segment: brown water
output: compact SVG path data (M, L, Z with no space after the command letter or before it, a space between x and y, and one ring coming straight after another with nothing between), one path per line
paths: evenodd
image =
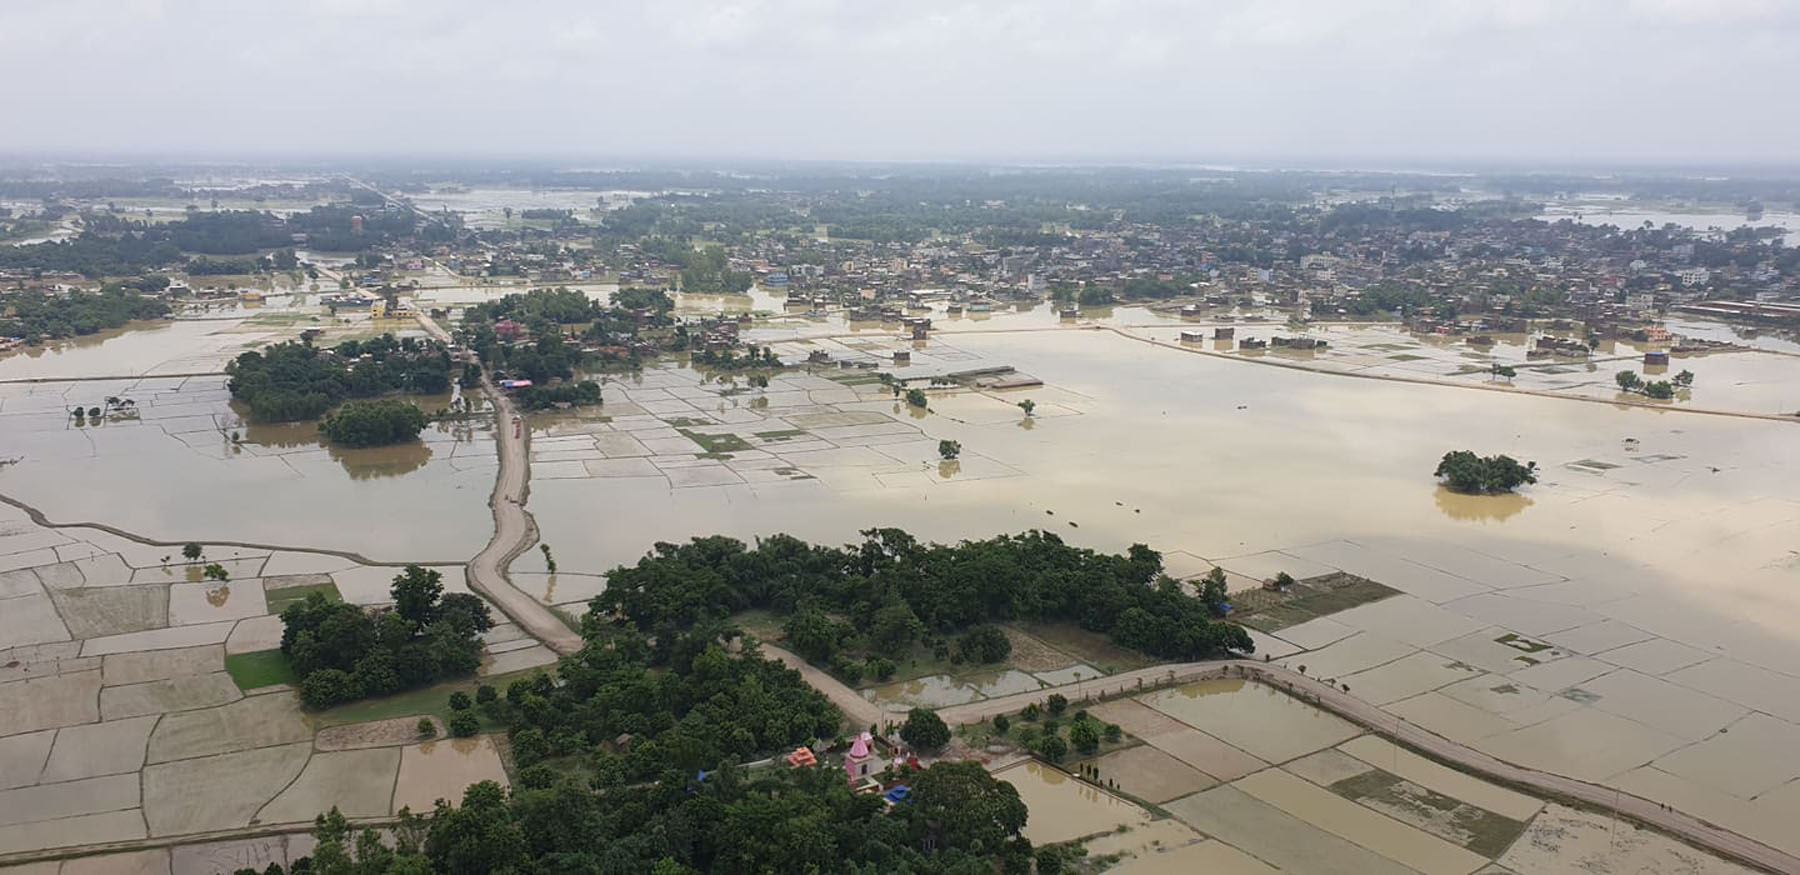
M1035 844L1048 844L1111 831L1121 826L1135 826L1149 822L1152 816L1144 809L1051 767L1035 761L1030 761L995 773L995 777L1013 784L1029 810L1029 819L1022 833Z

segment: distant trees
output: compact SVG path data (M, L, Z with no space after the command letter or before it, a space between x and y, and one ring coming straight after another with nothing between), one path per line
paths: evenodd
M522 408L528 411L542 410L560 406L591 406L602 404L602 393L600 385L596 381L587 380L577 383L552 386L531 386L515 392L514 397Z
M957 441L945 439L939 441L938 450L941 458L947 461L958 459L963 446Z
M351 401L346 403L335 413L322 418L319 423L319 430L329 441L348 447L366 447L387 445L415 440L427 421L423 413L414 405L400 400L384 399L368 401Z
M1645 381L1634 372L1627 370L1615 373L1615 381L1622 392L1634 392L1656 400L1667 400L1673 398L1677 388L1691 387L1695 378L1691 371L1684 370L1675 375L1672 381Z
M1514 491L1518 486L1537 483L1535 462L1520 463L1508 455L1481 457L1469 451L1453 451L1444 455L1434 473L1453 491L1471 494L1493 494Z
M167 304L120 285L109 285L96 292L72 291L64 295L48 295L37 293L0 293L0 337L24 337L30 340L59 339L90 334L122 326L131 321L166 317L170 311ZM22 247L0 246L0 252L15 249L33 249L56 244L46 244Z
M318 592L282 611L283 629L281 649L300 678L301 699L310 708L323 708L366 696L380 696L473 672L479 663L481 643L477 636L494 625L486 604L466 593L443 596L440 572L409 565L394 581L391 591L396 604L393 610L374 614L357 605L330 601Z
M1517 376L1517 372L1514 367L1496 362L1491 364L1490 369L1491 374L1494 378L1510 380Z

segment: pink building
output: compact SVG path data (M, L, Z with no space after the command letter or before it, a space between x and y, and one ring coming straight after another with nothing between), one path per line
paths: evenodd
M845 758L844 767L850 784L855 785L871 777L874 758L873 737L866 731L859 734Z

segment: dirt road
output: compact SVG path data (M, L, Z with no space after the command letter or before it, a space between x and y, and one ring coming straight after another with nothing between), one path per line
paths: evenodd
M528 429L513 422L518 415L510 399L497 389L483 372L482 391L491 402L495 412L499 468L489 502L494 521L494 533L487 545L464 566L469 587L497 606L509 619L560 655L573 653L581 648L583 640L543 603L513 586L505 570L515 558L536 543L538 535L534 520L524 506L525 494L529 479ZM423 328L434 337L450 344L450 335L423 312L417 318Z

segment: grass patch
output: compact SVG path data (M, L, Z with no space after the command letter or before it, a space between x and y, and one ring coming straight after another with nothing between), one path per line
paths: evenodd
M1258 597L1246 601L1262 601L1266 603L1234 611L1233 618L1247 627L1267 633L1398 594L1398 590L1342 571L1297 582L1285 597L1274 599L1261 596L1265 591L1255 591Z
M684 436L695 442L708 454L740 452L752 449L751 445L733 433L711 434L702 433L683 428L677 430Z
M1479 855L1492 859L1504 853L1525 829L1525 824L1419 786L1379 769L1338 781L1328 787L1334 793L1409 824Z
M226 655L224 662L226 670L240 690L246 691L281 684L297 684L298 678L284 654L278 649Z
M316 592L322 594L328 601L335 602L342 601L341 595L333 582L324 584L313 584L279 588L265 592L266 603L270 614L279 615L287 606L304 601L309 595Z
M662 420L665 424L679 429L700 426L706 426L714 424L707 420L696 419L685 417L675 417Z
M1086 630L1071 622L1020 623L1016 626L1050 646L1108 675L1156 664L1157 660L1144 654L1117 645L1104 635Z
M473 695L477 687L484 684L493 686L502 693L512 681L526 678L550 668L544 667L485 677L471 677L442 683L381 698L362 700L313 714L317 728L406 717L435 716L447 724L452 714L447 701L451 693L461 691ZM473 711L481 721L482 732L504 729L503 724L491 719L478 708Z

